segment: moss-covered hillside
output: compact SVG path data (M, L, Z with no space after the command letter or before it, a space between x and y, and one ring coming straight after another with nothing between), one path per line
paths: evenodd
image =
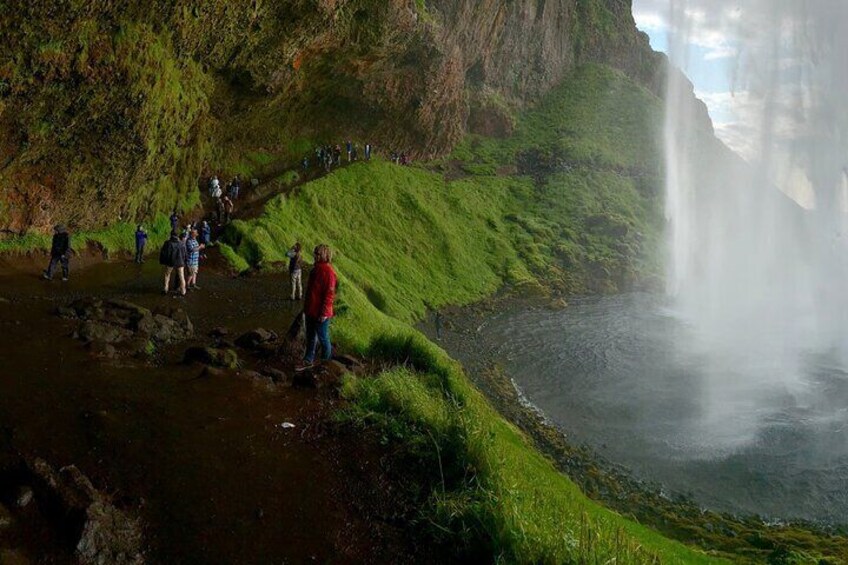
M149 219L157 212L194 206L199 178L208 173L260 175L298 157L315 142L367 140L386 150L394 148L422 157L445 154L471 129L509 133L509 113L544 94L580 61L602 60L653 86L659 59L633 24L629 2L620 0L561 0L551 1L331 0L231 1L11 0L0 4L0 141L0 232L15 235L63 221L78 230L102 227L119 219Z

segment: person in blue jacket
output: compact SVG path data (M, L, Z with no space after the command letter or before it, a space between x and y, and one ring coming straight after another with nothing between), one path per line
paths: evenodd
M148 239L148 235L146 231L142 225L138 225L135 234L135 241L136 247L135 262L139 264L144 263L144 250Z

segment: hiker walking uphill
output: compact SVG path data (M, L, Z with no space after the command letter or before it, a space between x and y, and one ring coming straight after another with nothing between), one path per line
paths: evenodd
M49 264L43 275L46 280L52 280L52 276L57 264L61 264L63 281L68 281L69 277L69 255L71 251L70 246L70 237L64 225L59 224L54 227L54 234L52 238L50 256L51 256Z
M292 248L286 254L289 259L289 271L291 283L291 300L301 300L303 296L302 281L302 252L300 243L296 242Z
M184 270L186 263L186 248L184 244L180 239L176 231L173 231L168 241L165 242L160 252L160 264L165 267L164 274L164 294L169 294L171 278L175 270L179 283L179 294L185 297L186 291L186 283Z
M135 235L136 252L135 257L135 262L139 264L143 263L144 250L149 236L142 225L138 225Z
M173 231L177 231L179 225L180 217L176 209L174 209L171 216L170 215L170 220L171 230Z
M334 314L333 308L337 285L337 276L331 264L332 255L329 246L321 244L315 248L313 254L315 263L310 275L307 287L304 309L306 324L306 349L303 370L314 364L317 347L320 341L323 360L329 360L332 355L332 349L329 333L329 327L330 321Z

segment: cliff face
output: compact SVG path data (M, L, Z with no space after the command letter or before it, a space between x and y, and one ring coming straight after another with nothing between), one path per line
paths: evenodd
M382 147L407 150L418 156L435 156L450 150L468 130L498 135L510 133L512 111L538 99L578 63L594 61L617 67L659 93L663 60L650 50L646 37L635 29L628 0L338 0L226 1L152 0L144 3L125 0L11 0L0 6L0 32L5 42L0 54L0 231L17 233L63 221L77 227L91 227L193 204L199 175L211 169L219 170L240 144L259 146L272 158L295 158L292 139L320 141L350 137L374 140Z

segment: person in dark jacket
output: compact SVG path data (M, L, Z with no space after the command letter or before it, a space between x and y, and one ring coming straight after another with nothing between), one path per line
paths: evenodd
M205 247L209 247L211 244L211 237L212 231L211 227L207 221L203 220L200 230L201 240Z
M136 252L135 257L135 262L139 264L143 263L144 250L148 239L148 235L143 226L144 225L138 225L137 230L135 234Z
M322 360L329 360L332 356L332 347L329 334L329 327L330 321L334 314L333 308L337 285L337 276L331 264L332 255L329 246L321 244L315 248L313 254L315 263L309 278L304 306L304 312L306 324L306 349L303 369L307 368L314 363L319 341L322 349Z
M70 246L70 237L64 225L59 224L54 227L54 234L52 238L50 257L51 257L48 267L43 273L43 277L48 280L52 280L52 276L57 264L61 264L63 281L68 281L69 277L69 256L71 251Z
M180 239L176 231L172 231L169 240L165 242L160 252L160 264L165 267L164 276L164 295L169 293L172 274L176 271L179 284L179 294L184 297L186 293L185 269L186 261L186 248L184 244Z
M296 242L294 245L286 254L289 259L289 271L291 283L291 301L301 300L303 296L302 279L302 250L300 242Z
M177 231L178 229L180 217L176 209L174 209L170 218L171 230L173 231Z

